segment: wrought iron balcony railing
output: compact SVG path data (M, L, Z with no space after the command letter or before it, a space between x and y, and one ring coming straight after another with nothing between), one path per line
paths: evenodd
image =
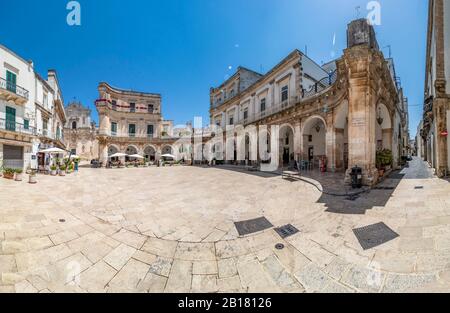
M36 135L36 131L35 127L27 126L29 125L25 126L24 124L18 123L17 122L3 119L0 119L0 130L4 130L14 132L30 135Z
M15 94L23 98L28 100L29 98L29 94L28 90L25 89L2 78L0 78L0 89L6 90Z
M302 97L304 98L308 98L313 96L318 93L326 89L335 83L337 79L337 70L333 71L328 77L325 77L310 87L308 90L304 89L302 91Z

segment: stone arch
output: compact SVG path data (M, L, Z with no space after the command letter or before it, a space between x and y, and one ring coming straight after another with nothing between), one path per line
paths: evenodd
M295 129L290 123L285 123L280 126L279 131L279 164L286 166L292 161L293 161L295 157L294 150L294 139Z
M392 151L393 137L393 123L392 119L391 114L388 108L383 102L379 102L376 107L375 122L375 131L376 131L375 135L376 147L377 151L385 149L388 149Z
M146 161L148 161L152 162L156 160L156 156L157 150L155 146L151 145L147 145L144 149L144 154L143 156L145 157Z
M108 146L108 156L110 156L114 154L119 152L120 151L119 147L113 144L112 144Z
M173 149L172 145L167 144L161 147L163 148L161 150L163 155L164 154L173 154L174 152L174 147Z
M321 115L315 115L308 118L305 122L303 126L302 132L303 138L303 152L302 159L312 163L314 168L318 168L320 160L325 157L328 158L328 154L326 140L328 130L326 121Z

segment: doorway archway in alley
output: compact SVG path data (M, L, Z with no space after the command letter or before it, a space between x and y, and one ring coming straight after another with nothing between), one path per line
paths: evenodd
M303 159L311 164L313 168L318 168L321 159L326 158L327 154L326 147L326 135L327 131L326 124L325 120L320 116L312 116L305 122L302 134L303 134Z
M279 159L280 165L285 166L289 165L294 159L294 131L293 127L289 124L283 124L279 130Z

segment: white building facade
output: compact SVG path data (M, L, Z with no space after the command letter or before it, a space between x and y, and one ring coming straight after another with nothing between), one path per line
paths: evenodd
M0 161L3 168L14 168L18 169L37 168L39 157L39 150L50 147L56 147L64 148L64 142L62 134L62 126L65 121L65 116L61 92L55 71L49 71L47 81L35 72L33 61L27 61L4 46L0 45Z

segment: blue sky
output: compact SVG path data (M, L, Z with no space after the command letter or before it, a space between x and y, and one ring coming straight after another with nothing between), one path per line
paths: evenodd
M359 16L355 7L360 6L359 17L365 17L368 13L366 9L368 1L354 0L171 0L164 1L146 0L79 0L81 7L81 26L68 26L66 22L68 0L33 0L5 1L1 0L2 24L0 31L0 42L26 59L33 59L38 73L45 74L48 68L57 69L66 104L74 98L91 107L97 120L94 102L98 95L97 88L99 81L106 81L115 86L135 90L161 93L163 98L163 113L165 118L180 123L193 120L194 116L201 116L208 122L209 88L218 85L241 65L259 71L267 71L296 48L303 51L308 46L308 55L319 64L340 56L346 45L346 24ZM390 46L396 65L397 75L401 77L406 94L410 101L411 136L414 136L421 115L423 98L427 12L427 0L381 0L381 25L376 27L380 47ZM383 51L387 57L389 52L386 47ZM337 40L333 46L334 34Z

